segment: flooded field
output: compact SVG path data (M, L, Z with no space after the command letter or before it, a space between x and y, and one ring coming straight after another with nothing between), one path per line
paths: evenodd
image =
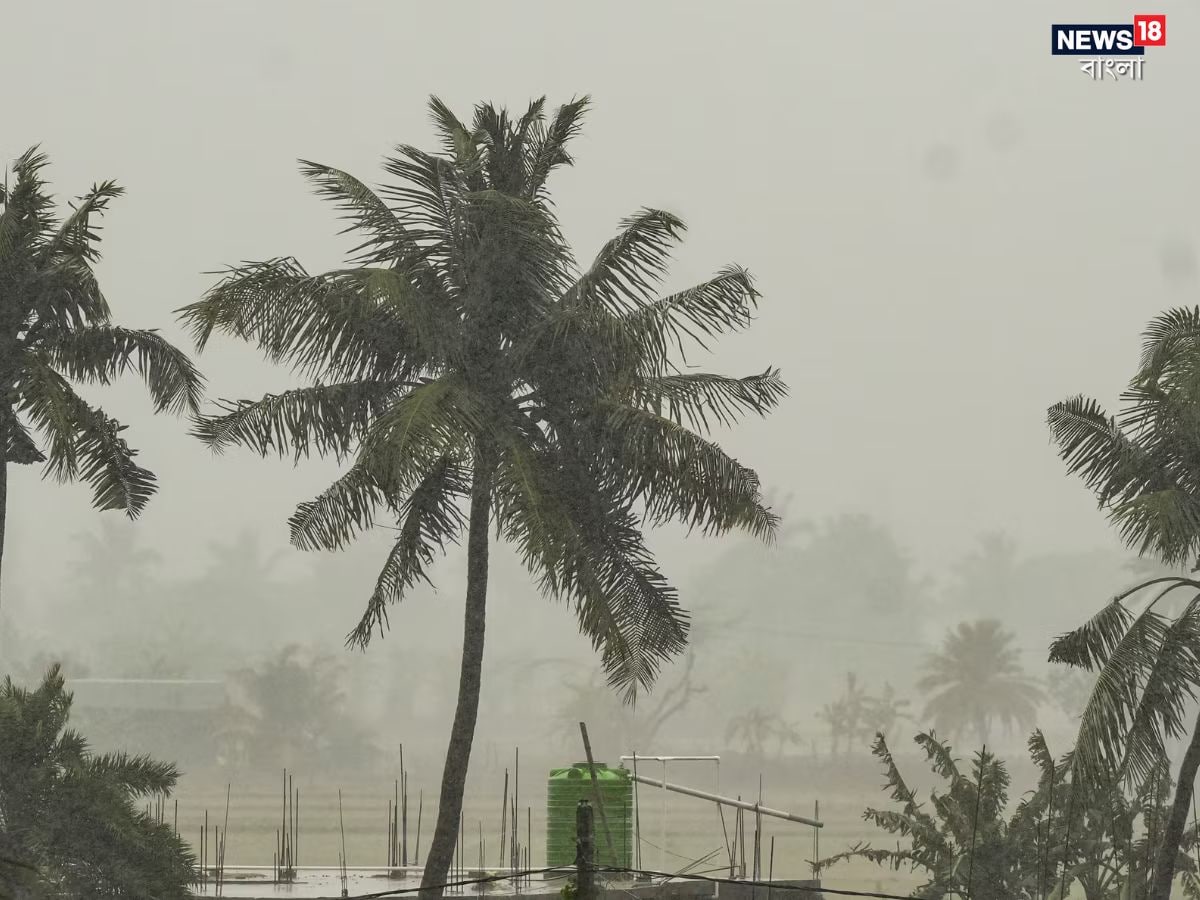
M640 788L641 867L646 870L728 876L728 857L721 819L714 803L670 794L663 816L663 791ZM329 866L329 871L304 876L310 887L295 886L295 896L338 896L340 889L337 868L342 841L338 812L338 786L300 783L300 833L296 855L300 866ZM233 783L226 854L226 872L240 866L267 866L267 878L282 818L281 790L278 786ZM341 785L347 868L352 870L387 865L389 786L381 782L375 785ZM859 793L821 794L820 856L829 856L858 841L880 837L861 817L863 807L882 802L873 782L866 781ZM766 817L763 821L762 872L780 879L811 877L814 828ZM469 790L464 811L464 852L461 864L468 869L482 869L501 867L499 842L501 797L485 797L482 790ZM827 871L821 880L831 887L907 894L921 879L907 872L896 873L857 860ZM217 824L224 817L225 785L184 780L179 795L179 831L198 846L205 808ZM546 788L544 780L522 789L519 837L523 845L531 831L531 867L545 866ZM410 862L427 849L435 813L429 802L421 809L418 845L416 791L410 785L409 834ZM813 814L813 796L792 796L780 789L764 797L764 804L803 815ZM350 895L390 889L377 886L384 873L357 872ZM225 896L255 896L246 885L227 884ZM753 815L746 817L748 866L753 842ZM725 809L726 831L733 832L733 810ZM768 852L774 839L773 874Z

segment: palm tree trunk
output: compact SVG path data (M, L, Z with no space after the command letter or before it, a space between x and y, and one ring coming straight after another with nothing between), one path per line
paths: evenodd
M6 459L7 445L7 433L4 421L0 417L0 598L2 598L2 588L3 556L5 537L5 531L7 496L7 467L8 463Z
M489 520L491 467L478 459L472 485L467 544L467 579L463 645L457 706L444 766L436 825L423 872L420 896L425 899L441 897L457 843L466 778L478 712L484 644L489 542Z
M1171 811L1157 849L1149 896L1149 900L1169 900L1175 875L1175 868L1191 802L1194 782L1200 769L1200 716L1199 716L1181 765Z

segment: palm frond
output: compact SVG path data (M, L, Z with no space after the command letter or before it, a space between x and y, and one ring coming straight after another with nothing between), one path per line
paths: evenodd
M527 189L535 195L541 195L551 172L560 167L572 165L573 159L565 147L580 132L584 115L590 103L590 97L584 96L561 106L547 127L538 122L531 127L531 139L527 143Z
M701 349L708 350L708 340L718 334L742 330L750 325L759 295L748 272L740 267L730 266L706 282L665 297L622 317L622 328L635 337L642 351L644 361L642 371L646 374L661 374L674 352L685 360L687 344L693 343Z
M307 458L312 450L342 458L349 453L370 427L409 385L399 382L350 381L336 384L322 384L266 395L259 400L221 401L221 415L197 417L192 434L218 452L236 443L248 447L261 455L294 453L294 459Z
M643 503L649 517L656 522L675 520L710 534L719 534L737 526L762 539L773 538L779 519L763 505L758 475L727 455L717 446L667 418L629 406L603 401L599 407L608 414L604 424L605 458L619 472L629 499Z
M394 204L393 211L406 230L425 251L429 260L435 265L447 284L459 292L466 289L465 265L467 254L466 206L470 185L452 162L429 154L407 145L399 145L385 161L384 170L401 180L400 184L381 187L382 197Z
M6 445L3 461L26 465L45 461L45 456L38 447L26 427L7 405L0 405L0 418L3 422L3 430L6 440Z
M1120 770L1125 744L1138 704L1139 692L1153 668L1168 630L1164 620L1149 604L1140 614L1132 618L1120 639L1104 658L1091 657L1093 667L1099 661L1099 674L1091 696L1081 718L1073 763L1076 776L1085 779L1108 779ZM1110 642L1111 635L1102 637L1094 633L1111 628L1110 619L1097 625L1098 616L1078 631L1092 633L1079 641L1093 646Z
M28 306L22 311L27 326L21 343L26 347L34 346L44 335L60 334L75 328L108 325L111 320L111 311L89 264L80 258L66 257L41 267L23 298Z
M1175 308L1161 314L1151 321L1144 333L1143 349L1139 369L1139 376L1144 379L1160 379L1171 361L1182 355L1193 354L1200 344L1200 306L1188 308Z
M1188 492L1173 487L1162 490L1147 490L1113 505L1109 515L1126 544L1136 549L1143 555L1152 553L1166 565L1181 565L1195 558L1200 549L1200 500Z
M1129 629L1133 616L1120 600L1115 599L1107 604L1086 623L1078 628L1055 639L1051 645L1049 661L1091 671L1101 668L1114 652Z
M401 600L405 592L420 581L429 581L427 570L434 560L436 551L444 551L446 544L457 542L465 519L457 503L470 493L470 476L468 470L451 457L444 457L430 470L399 508L399 534L386 560L364 614L358 625L347 638L347 644L365 649L376 629L382 634L387 624L387 607Z
M380 481L402 491L410 489L420 473L431 471L443 457L466 459L470 454L472 436L479 434L484 427L486 406L460 375L447 375L419 384L392 403L387 411L375 419L363 439L358 460Z
M119 375L133 369L143 378L151 394L156 411L197 412L201 403L204 379L186 355L154 330L134 330L112 326L90 326L51 335L40 346L52 364L72 379L108 385Z
M214 332L219 331L255 344L274 362L287 363L306 373L338 380L371 377L406 380L425 369L431 362L417 345L393 307L381 301L380 295L367 289L362 273L352 269L310 276L295 259L280 259L247 264L233 269L199 301L179 311L199 348L204 348Z
M111 180L94 185L92 189L72 205L72 211L61 224L55 234L39 248L39 257L46 263L54 262L60 254L90 263L99 260L100 254L96 246L100 239L99 228L94 223L94 218L103 215L110 201L124 194L124 190Z
M350 223L342 233L360 230L368 235L367 239L351 251L362 262L380 262L419 258L420 252L414 240L384 201L370 188L352 175L339 169L309 160L299 160L302 175L314 185L318 196L332 201Z
M0 252L5 252L20 243L30 246L46 238L57 224L53 214L53 199L46 190L46 183L40 173L49 163L48 157L36 144L20 155L12 165L14 180L6 192L4 214L0 221Z
M432 96L429 101L430 118L441 137L444 152L461 165L469 166L477 161L478 148L472 131L460 121L445 103L438 97Z
M759 375L735 378L711 374L693 373L654 376L636 379L631 390L630 405L655 412L696 431L707 432L712 431L710 420L723 427L730 427L748 413L764 416L777 406L787 394L787 385L783 382L778 369L771 368Z
M632 702L638 689L652 684L663 661L678 653L686 643L687 618L674 591L655 566L629 509L606 501L595 483L588 483L586 473L574 468L569 478L518 439L510 436L503 446L502 462L497 482L498 528L520 548L527 565L541 576L543 589L549 594L573 601L583 630L599 650L611 684L625 692L627 702Z
M137 465L134 460L137 454L120 435L125 427L78 397L69 384L43 358L28 358L20 384L23 411L48 440L47 472L62 481L83 480L93 488L93 505L102 510L123 509L132 519L137 517L157 488L153 473Z
M131 755L125 752L116 752L89 757L87 766L89 775L96 777L117 785L134 797L170 792L178 782L179 772L173 763L156 761L148 755Z
M1192 599L1182 613L1165 628L1157 653L1141 687L1141 697L1130 719L1129 729L1124 738L1124 750L1119 772L1128 783L1135 783L1150 777L1167 755L1165 739L1176 739L1186 734L1187 724L1184 717L1196 695L1196 686L1200 684L1200 656L1196 653L1200 643L1200 595Z
M620 223L623 231L605 245L589 268L567 291L562 301L568 307L576 305L600 306L614 315L647 307L667 267L670 248L677 244L686 226L675 215L659 210L645 209Z
M355 535L371 528L376 522L376 512L381 505L396 503L386 485L382 485L367 467L358 462L313 500L301 503L288 521L292 544L302 550L339 550L348 545Z
M1133 496L1141 489L1166 487L1158 468L1148 454L1119 428L1114 419L1106 415L1095 400L1078 396L1052 406L1048 412L1048 423L1060 454L1071 474L1078 474L1095 493L1101 506Z

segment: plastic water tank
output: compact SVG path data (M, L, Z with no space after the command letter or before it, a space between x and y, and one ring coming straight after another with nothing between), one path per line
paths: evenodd
M588 764L584 761L565 768L551 769L547 789L547 830L546 841L548 866L566 866L575 864L576 848L576 809L580 800L588 800L593 807L594 839L596 865L629 868L632 860L633 781L625 768L610 768L599 762L595 764L595 771L615 856L609 850L604 834L604 823L596 807L595 794Z

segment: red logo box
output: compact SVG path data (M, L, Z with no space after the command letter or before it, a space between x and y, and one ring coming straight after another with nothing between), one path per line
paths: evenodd
M1140 14L1134 16L1133 22L1134 34L1134 46L1166 46L1166 14Z

